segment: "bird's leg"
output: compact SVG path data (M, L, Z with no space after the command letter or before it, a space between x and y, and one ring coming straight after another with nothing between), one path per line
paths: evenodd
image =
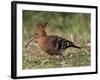
M63 54L60 54L60 59L62 62L64 55Z
M51 54L50 57L50 58L54 59L53 58L56 56Z

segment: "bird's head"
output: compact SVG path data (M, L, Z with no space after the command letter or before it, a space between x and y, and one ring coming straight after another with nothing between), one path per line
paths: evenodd
M46 29L48 23L46 22L44 23L39 25L36 30L34 36L35 40L36 39L47 36Z

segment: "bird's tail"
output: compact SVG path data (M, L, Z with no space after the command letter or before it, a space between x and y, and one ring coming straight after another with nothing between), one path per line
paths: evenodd
M75 45L71 46L75 48L81 49L81 47Z

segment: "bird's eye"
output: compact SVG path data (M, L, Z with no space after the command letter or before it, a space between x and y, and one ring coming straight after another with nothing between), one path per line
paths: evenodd
M34 35L39 35L37 33Z

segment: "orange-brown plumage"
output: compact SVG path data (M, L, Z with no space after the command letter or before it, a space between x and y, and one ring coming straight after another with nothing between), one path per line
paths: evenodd
M41 25L36 29L34 37L34 41L38 43L42 51L43 51L51 55L58 55L63 56L64 50L70 47L72 47L80 49L81 48L75 45L74 44L74 43L61 37L52 35L48 35L46 31L46 29L47 23L45 23Z

